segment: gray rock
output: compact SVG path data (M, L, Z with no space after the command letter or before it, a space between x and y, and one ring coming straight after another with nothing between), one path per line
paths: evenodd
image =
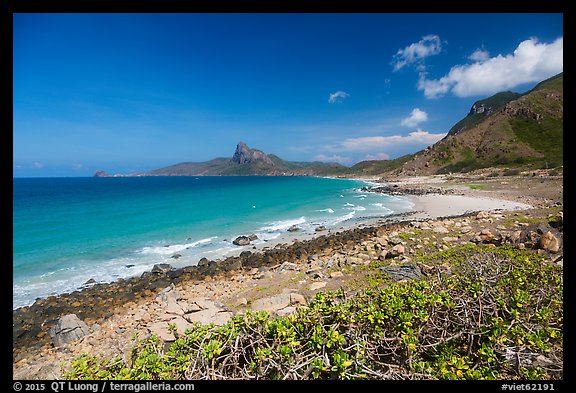
M220 303L208 298L196 298L191 301L186 308L188 312L183 316L185 320L191 323L199 323L203 325L212 324L219 325L223 325L229 321L233 314L229 311Z
M312 291L319 289L320 289L326 286L328 284L325 282L315 282L310 285L309 289Z
M56 348L81 338L91 333L90 329L86 323L81 320L74 314L69 314L61 317L55 325L48 331Z
M291 294L280 294L271 297L263 298L255 300L252 304L252 311L259 311L274 312L289 306L291 302Z
M160 264L155 264L152 269L152 273L159 274L164 274L171 270L172 268L170 264L167 264L164 263Z
M447 229L443 226L439 225L440 226L436 226L432 229L434 233L443 234L449 233L449 230Z
M409 279L409 280L417 278L423 275L418 265L413 263L403 264L404 265L383 267L379 268L391 276L393 280L398 281L405 279Z
M249 245L250 243L251 242L249 237L245 236L239 236L232 242L234 245L241 246Z
M165 288L157 295L156 299L160 304L165 305L170 302L172 301L176 301L180 300L182 296L181 295L177 289L175 288L174 284L171 284L171 285Z
M450 236L447 236L442 238L442 241L445 242L451 243L459 241L457 237Z
M292 306L289 306L282 309L276 311L275 314L281 317L286 316L293 314L296 310L296 307Z
M303 295L296 293L291 293L290 296L290 304L293 305L306 305L307 303L305 298Z
M148 331L152 334L156 336L165 342L172 342L176 340L178 335L184 335L186 330L192 328L193 326L180 316L178 316L168 321L160 321L154 323L148 327ZM169 328L170 324L176 324L176 331L172 332Z
M277 316L283 316L291 314L295 311L297 307L307 305L306 298L302 295L297 293L283 293L274 296L258 299L252 303L252 311L265 311L271 314L275 314Z
M297 268L297 264L290 262L283 262L280 267L280 271L292 270L296 270Z

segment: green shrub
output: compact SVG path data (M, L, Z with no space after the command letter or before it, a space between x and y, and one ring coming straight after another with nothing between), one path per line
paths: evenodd
M350 296L342 290L317 293L307 307L299 308L293 315L273 319L265 312L237 314L225 326L197 325L175 341L168 349L155 337L140 341L135 347L129 360L115 359L110 361L87 355L76 358L65 376L70 379L409 379L562 379L563 329L563 284L561 267L546 262L540 254L507 246L495 247L468 244L417 257L438 272L418 280L394 283L379 289L371 288ZM537 360L547 359L546 367L539 367Z

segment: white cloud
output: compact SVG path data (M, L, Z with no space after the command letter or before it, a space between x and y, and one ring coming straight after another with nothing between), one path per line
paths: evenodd
M44 168L44 164L40 162L36 162L38 161L34 162L33 167L34 165L34 168L40 169Z
M542 81L563 71L563 36L549 44L538 42L537 38L531 38L520 43L513 53L505 56L500 55L470 64L453 66L447 75L435 80L426 78L426 74L421 72L417 90L422 90L427 98L437 98L449 92L460 97L466 97L492 94L509 89L522 84Z
M416 43L413 43L403 49L399 49L393 57L392 65L394 71L398 71L405 66L417 63L420 69L423 69L423 60L428 57L439 54L442 49L440 38L436 35L426 35L421 40Z
M489 52L483 49L476 49L468 58L471 60L477 62L482 62L487 60L490 58L489 53Z
M428 116L426 112L423 111L418 108L414 108L408 117L403 119L401 122L402 127L403 126L410 127L415 127L419 124L423 122L428 120Z
M365 155L363 159L364 161L377 160L386 160L390 159L390 155L386 153L378 153L374 154L369 154Z
M342 164L351 162L351 159L348 157L337 155L335 154L331 156L327 156L323 154L319 154L321 155L316 155L313 159L314 161L327 162L334 162Z
M334 104L332 103L337 103L341 102L346 98L350 96L349 94L343 91L336 91L338 92L329 94L329 103Z
M375 136L369 136L352 138L336 141L332 144L317 147L319 154L312 159L324 162L336 162L344 164L366 160L387 160L394 156L404 155L411 151L425 148L432 145L446 136L446 133L431 133L422 129L418 129L405 135Z
M348 138L341 142L337 148L340 151L363 152L371 152L377 150L392 148L399 145L408 144L418 144L429 145L433 144L444 137L447 133L433 134L423 130L419 129L418 130L411 132L406 136L402 135L384 136L376 136L353 138Z

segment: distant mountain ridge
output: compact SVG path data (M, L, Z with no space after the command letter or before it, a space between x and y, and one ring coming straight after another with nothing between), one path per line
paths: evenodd
M96 172L94 177L135 176L238 176L242 175L263 176L367 176L392 174L401 176L438 174L453 172L465 172L486 167L512 167L551 168L563 165L563 72L538 84L531 90L523 94L506 91L475 102L466 116L452 127L444 138L421 151L391 160L362 161L349 168L336 163L286 161L275 155L251 148L245 142L239 142L232 158L217 158L204 162L185 162L145 172L121 175L111 175L103 171Z
M103 171L96 172L95 177L121 177L144 176L240 176L244 175L259 176L314 176L339 174L346 171L346 167L335 163L311 162L294 162L286 161L272 154L267 154L260 150L251 148L245 142L239 142L234 153L231 158L217 158L204 162L185 162L145 172L121 175L111 175Z

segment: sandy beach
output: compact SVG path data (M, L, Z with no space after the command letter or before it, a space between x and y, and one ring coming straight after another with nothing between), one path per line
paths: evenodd
M414 228L428 228L437 242L459 243L480 241L487 230L504 238L514 231L529 229L521 221L526 218L545 220L563 209L563 177L542 173L514 178L494 178L482 173L460 176L433 176L424 178L379 180L382 184L395 189L399 195L406 195L414 204L414 210L409 213L358 223L355 227L321 232L310 238L296 238L290 243L275 244L257 249L247 248L237 255L222 261L211 261L194 267L161 271L136 278L108 284L99 284L74 293L38 301L32 306L13 311L13 379L60 379L72 360L84 352L109 358L116 356L128 357L136 336L142 338L154 334L167 336L167 323L177 323L179 330L185 331L191 314L184 311L170 311L165 297L172 291L178 294L177 304L191 304L203 299L206 310L214 307L213 317L223 318L248 309L254 310L267 299L288 294L290 299L282 308L270 310L274 315L285 315L308 301L318 291L347 288L352 281L358 282L364 270L354 271L371 259L391 258L394 243L388 243L388 255L383 256L378 245L403 233L413 236ZM68 314L74 314L87 325L88 334L64 345L55 345L51 330L60 317ZM394 263L410 261L410 250L418 247L419 238L402 243L402 251L390 259ZM561 264L563 249L555 252L555 262Z
M412 216L413 219L432 219L440 217L456 216L481 211L507 211L525 209L529 209L533 206L524 203L484 197L476 197L460 195L424 195L422 196L411 196L410 198L414 203L416 212Z

